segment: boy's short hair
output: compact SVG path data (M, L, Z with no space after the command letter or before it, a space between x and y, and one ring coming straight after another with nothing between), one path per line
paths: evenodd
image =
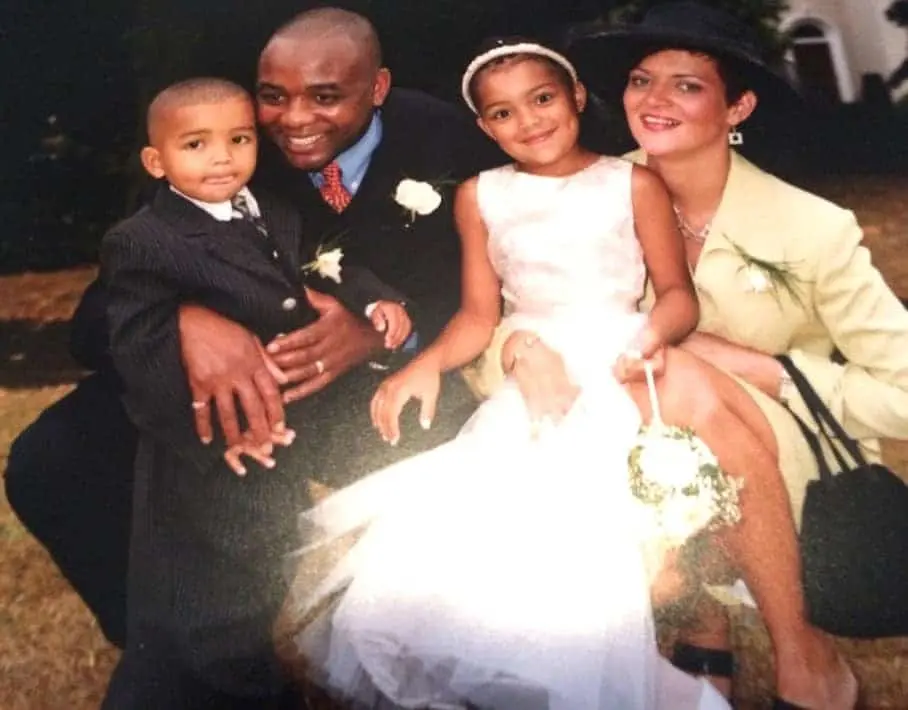
M240 97L252 101L249 92L237 83L226 79L215 77L197 77L180 81L168 86L156 94L149 105L146 114L146 131L149 141L154 141L154 127L164 113L170 110L190 105L218 103L233 98Z

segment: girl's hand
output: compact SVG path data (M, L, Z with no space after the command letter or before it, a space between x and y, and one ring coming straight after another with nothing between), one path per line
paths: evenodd
M403 408L412 399L420 400L419 422L423 429L429 429L434 418L441 385L441 372L430 360L423 358L416 358L407 366L382 382L372 400L370 409L373 425L379 432L384 440L392 445L396 445L400 438L399 418Z
M665 347L661 347L648 358L642 357L639 351L628 352L619 356L613 367L613 373L617 381L622 384L638 381L643 381L645 377L644 362L648 360L652 364L654 376L662 375L665 365Z
M613 373L618 382L623 384L634 381L641 381L645 378L644 367L644 361L650 361L655 375L659 375L663 372L665 365L665 345L661 337L650 326L646 326L640 331L630 349L618 357L613 367Z
M526 331L515 331L505 342L502 352L502 362L505 373L514 378L525 401L532 422L540 422L547 418L556 423L568 413L581 391L569 378L563 359L559 353L549 347L533 333Z
M271 433L271 442L262 445L254 443L251 433L247 431L243 435L243 442L229 447L223 456L225 461L238 476L246 476L247 470L240 457L246 456L254 460L267 469L274 468L275 462L271 455L274 445L288 446L295 440L295 431L286 429L279 433L275 432Z

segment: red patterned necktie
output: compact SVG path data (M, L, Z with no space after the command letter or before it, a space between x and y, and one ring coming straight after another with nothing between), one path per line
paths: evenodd
M324 168L321 174L323 179L323 183L320 189L321 194L326 203L332 207L338 213L342 212L349 204L352 198L350 193L343 184L342 179L342 172L337 162L332 162Z

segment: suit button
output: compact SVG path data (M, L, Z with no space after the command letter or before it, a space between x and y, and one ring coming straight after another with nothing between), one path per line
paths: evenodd
M290 311L297 307L297 299L289 297L282 301L281 306L284 311Z

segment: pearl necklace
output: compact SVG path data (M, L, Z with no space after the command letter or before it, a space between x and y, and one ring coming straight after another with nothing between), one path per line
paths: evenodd
M672 206L679 229L684 237L700 244L705 242L709 235L711 227L711 221L706 223L700 231L694 230L686 220L677 206L673 204Z

